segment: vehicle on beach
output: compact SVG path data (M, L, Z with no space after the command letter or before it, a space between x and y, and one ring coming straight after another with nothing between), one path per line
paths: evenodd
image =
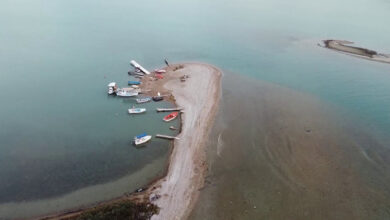
M120 89L122 90L118 90L116 93L117 96L124 97L133 97L138 95L139 93L136 91L126 90Z
M135 107L128 109L128 113L131 114L138 114L146 112L146 108L133 108Z
M115 94L116 90L117 90L117 86L115 82L112 82L108 84L108 94L111 95Z
M147 133L143 133L143 134L135 136L134 139L134 143L136 146L147 143L147 142L151 140L152 136L150 135L145 134Z
M179 113L178 112L175 112L171 113L165 116L163 119L165 122L168 122L173 120L177 117Z
M136 101L138 104L150 102L152 99L153 98L147 97L145 98L137 98Z

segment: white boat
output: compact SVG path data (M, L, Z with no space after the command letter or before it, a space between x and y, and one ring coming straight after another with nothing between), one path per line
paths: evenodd
M108 90L108 94L110 95L114 94L114 90L111 86Z
M123 90L118 90L116 93L117 96L124 97L133 97L138 95L139 94L138 91L125 90L121 89Z
M152 136L151 135L147 135L146 133L139 135L135 137L134 138L134 144L136 145L140 145L145 143L151 140Z
M117 86L115 82L112 82L108 84L108 94L110 95L114 94L117 89Z
M150 97L145 97L147 98L140 98L136 99L136 102L139 104L149 102L152 100Z
M162 69L155 69L154 71L159 74L166 73L166 70Z
M131 114L137 114L146 112L146 109L144 108L133 108L135 107L128 109L128 113Z

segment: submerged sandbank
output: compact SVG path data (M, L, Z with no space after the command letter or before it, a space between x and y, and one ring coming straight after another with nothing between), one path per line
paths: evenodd
M381 54L376 51L364 48L352 46L353 42L342 40L324 40L323 43L324 43L324 47L330 49L361 58L379 62L390 63L390 55L386 54Z
M191 220L206 219L249 219L271 219L275 220L292 219L389 219L390 191L390 152L385 142L378 137L373 136L346 111L330 103L326 103L308 94L270 83L226 72L223 78L221 104L206 148L208 169L204 187L200 193L199 199L190 218Z

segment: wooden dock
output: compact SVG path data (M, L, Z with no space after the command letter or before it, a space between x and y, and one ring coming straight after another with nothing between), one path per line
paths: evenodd
M179 140L180 138L174 136L170 136L166 135L156 134L156 138L159 138L171 140L175 139Z
M181 111L184 109L182 108L157 108L156 111L159 112L168 112L177 111Z

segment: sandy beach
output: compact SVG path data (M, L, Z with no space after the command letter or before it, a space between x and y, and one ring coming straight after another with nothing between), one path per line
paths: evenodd
M161 195L161 198L154 202L160 209L159 214L152 217L152 219L185 219L189 214L198 196L198 189L202 187L204 178L205 164L205 154L204 150L205 142L217 110L220 93L220 84L221 72L214 67L204 64L185 64L179 69L174 72L175 66L168 68L163 80L143 83L147 89L152 89L151 93L160 92L164 94L171 92L178 106L184 108L184 112L182 115L182 129L178 140L174 140L174 148L170 159L170 163L166 177L157 182L154 186L151 195ZM190 76L185 82L181 82L180 79L184 74Z

